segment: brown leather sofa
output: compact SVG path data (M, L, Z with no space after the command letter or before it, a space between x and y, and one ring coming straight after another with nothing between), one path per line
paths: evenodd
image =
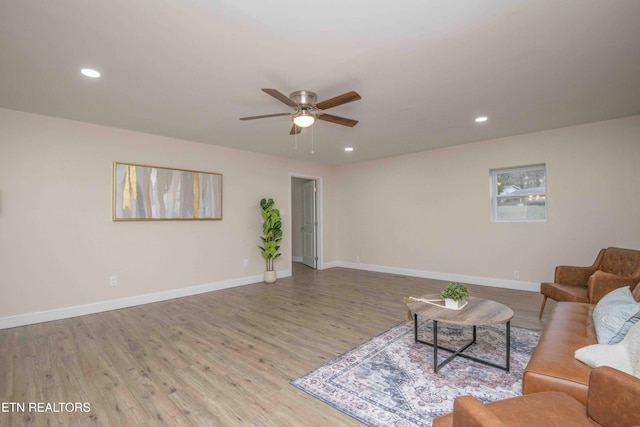
M588 345L597 344L596 334L592 315L594 304L582 303L559 302L554 308L531 358L523 374L522 393L529 394L538 392L555 391L564 392L585 405L587 401L589 378L592 368L575 359L574 355L576 350Z
M527 394L545 391L561 391L586 405L589 386L589 377L592 369L575 358L575 353L579 348L598 343L595 327L593 323L593 310L596 303L574 302L558 302L545 325L544 330L522 377L522 394ZM627 280L606 282L606 277L613 276L615 272L618 278L622 276L633 277L628 285L633 292L636 301L640 301L639 277L629 275L636 274L640 266L640 251L631 249L610 248L601 250L593 267L567 267L577 275L582 274L590 285L594 283L593 276L598 275L592 268L607 268L609 272L603 272L604 288L611 290L621 287L618 283L627 283ZM598 293L593 299L598 301L603 297ZM563 270L559 267L556 270L556 277ZM585 286L585 292L590 288ZM637 386L640 387L640 378Z
M640 407L635 399L640 398L640 379L609 367L593 369L575 358L575 351L583 347L598 343L592 314L596 303L578 302L558 302L546 323L543 333L523 374L522 385L523 396L494 402L484 405L470 396L455 400L453 413L434 420L433 427L454 426L529 426L533 425L558 426L580 425L625 426L640 425ZM631 288L636 301L640 301L640 286L637 279L632 279ZM633 260L626 259L626 271L634 270ZM583 269L583 275L589 280L588 271ZM601 262L605 254L601 253L598 258ZM622 250L636 252L640 255L640 251Z
M601 250L592 265L587 267L567 266L556 266L553 283L545 282L541 284L540 292L544 297L540 309L539 318L541 318L548 298L558 301L596 303L605 295L616 288L627 286L634 287L640 280L640 250L611 247Z
M590 374L588 397L586 403L582 403L562 392L546 392L530 394L483 404L472 396L463 396L455 399L453 412L433 420L433 427L523 427L539 426L552 427L585 426L621 427L638 425L640 421L640 405L636 405L640 397L639 379L610 367L601 367L592 370Z

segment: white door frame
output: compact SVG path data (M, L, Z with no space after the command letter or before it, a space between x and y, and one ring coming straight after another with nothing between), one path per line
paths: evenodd
M291 183L293 178L298 178L312 180L316 180L316 203L317 225L316 230L317 262L317 269L320 270L324 269L323 258L323 186L322 177L303 174L289 173L289 198L288 207L290 218L292 214L292 202L291 198L292 194L292 187ZM288 220L288 240L289 248L292 248L292 221ZM289 268L292 272L292 254L289 259Z
M302 180L295 178L298 181L302 181L302 203L303 207L302 218L302 263L314 269L317 269L318 258L317 241L317 227L318 223L317 216L317 184L315 180ZM292 230L292 238L294 233L293 232L297 230Z

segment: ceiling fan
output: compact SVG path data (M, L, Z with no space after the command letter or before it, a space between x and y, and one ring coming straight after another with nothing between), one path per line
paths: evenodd
M292 135L300 133L303 128L311 126L317 119L345 126L352 127L356 125L359 121L325 113L324 110L361 99L360 95L354 91L351 91L324 101L316 103L317 96L314 92L303 90L292 92L289 97L275 89L263 88L262 91L272 96L293 109L293 111L289 112L239 118L242 120L250 120L282 116L293 116L293 124L290 133Z

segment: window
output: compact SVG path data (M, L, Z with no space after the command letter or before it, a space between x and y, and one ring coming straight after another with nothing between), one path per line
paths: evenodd
M547 217L546 200L546 168L544 164L539 165L491 170L491 184L492 218L494 222L509 222L520 221L535 222L546 221Z

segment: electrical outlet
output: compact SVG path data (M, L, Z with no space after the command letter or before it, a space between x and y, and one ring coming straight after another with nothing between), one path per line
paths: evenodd
M246 258L243 262L243 267L246 268L249 266L249 260L247 259Z
M359 263L360 263L360 256L357 256L356 258L356 262Z
M514 270L513 273L513 277L514 279L518 279L520 278L520 274L518 270Z
M109 283L110 286L113 287L117 286L118 282L117 276L110 276Z

